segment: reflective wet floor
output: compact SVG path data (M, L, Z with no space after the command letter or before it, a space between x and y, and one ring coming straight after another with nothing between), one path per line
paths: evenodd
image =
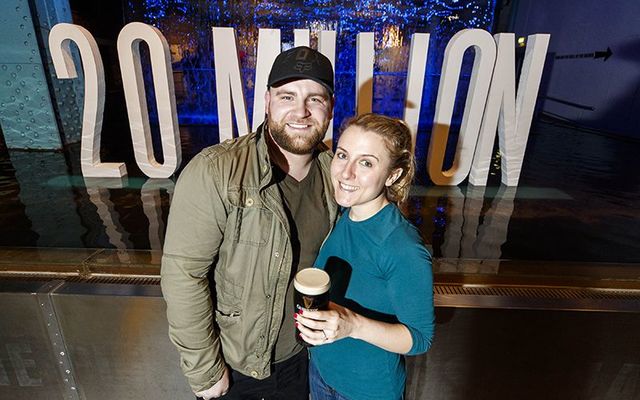
M415 186L408 206L409 218L417 225L436 258L494 259L613 263L640 263L640 192L640 143L577 130L546 121L537 121L532 127L519 185L510 189L499 184L499 162L495 161L487 187L460 186L456 187ZM123 180L86 179L80 174L77 143L63 152L32 152L0 150L0 246L13 247L161 250L174 180L146 179L136 168L135 163L126 162L131 175ZM202 148L217 141L213 134L214 127L181 127L185 159L183 164ZM126 142L116 155L107 155L106 159L128 155Z

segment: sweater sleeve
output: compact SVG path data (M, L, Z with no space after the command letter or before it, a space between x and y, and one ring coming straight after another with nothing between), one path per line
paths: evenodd
M407 327L412 337L412 346L407 355L414 355L426 352L430 347L434 336L435 324L433 297L433 281L431 256L425 247L416 229L403 229L407 227L398 227L389 235L383 248L382 263L386 277L391 304L399 321Z

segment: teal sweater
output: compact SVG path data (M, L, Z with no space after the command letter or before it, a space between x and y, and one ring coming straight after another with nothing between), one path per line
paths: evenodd
M416 228L405 219L395 205L389 204L375 215L364 221L354 222L349 219L347 210L339 221L319 252L315 265L328 272L332 279L331 300L369 318L387 322L404 324L411 333L412 346L408 354L413 355L426 352L430 347L434 332L433 287L431 264L431 257L425 247ZM406 375L403 357L360 340L346 338L332 343L311 348L311 359L325 382L335 390L351 400L396 400L402 397Z

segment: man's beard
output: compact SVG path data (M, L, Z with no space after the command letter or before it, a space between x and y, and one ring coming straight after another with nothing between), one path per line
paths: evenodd
M284 150L291 153L300 155L312 153L317 146L321 143L328 128L329 121L326 121L320 128L312 126L312 131L310 135L297 135L293 136L286 131L286 123L280 124L272 120L267 115L267 122L271 136L278 146Z

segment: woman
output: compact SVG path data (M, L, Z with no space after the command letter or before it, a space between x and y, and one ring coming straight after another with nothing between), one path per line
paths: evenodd
M310 378L311 394L314 400L336 399L363 400L381 399L392 400L402 399L406 376L403 354L413 355L426 352L430 346L434 331L433 297L431 259L416 228L401 215L398 205L406 200L414 171L411 136L408 127L399 120L375 114L366 114L348 120L339 140L330 170L337 203L344 208L343 214L319 252L315 265L327 271L332 278L331 301L328 311L303 310L294 316L302 339L315 346L311 348Z

